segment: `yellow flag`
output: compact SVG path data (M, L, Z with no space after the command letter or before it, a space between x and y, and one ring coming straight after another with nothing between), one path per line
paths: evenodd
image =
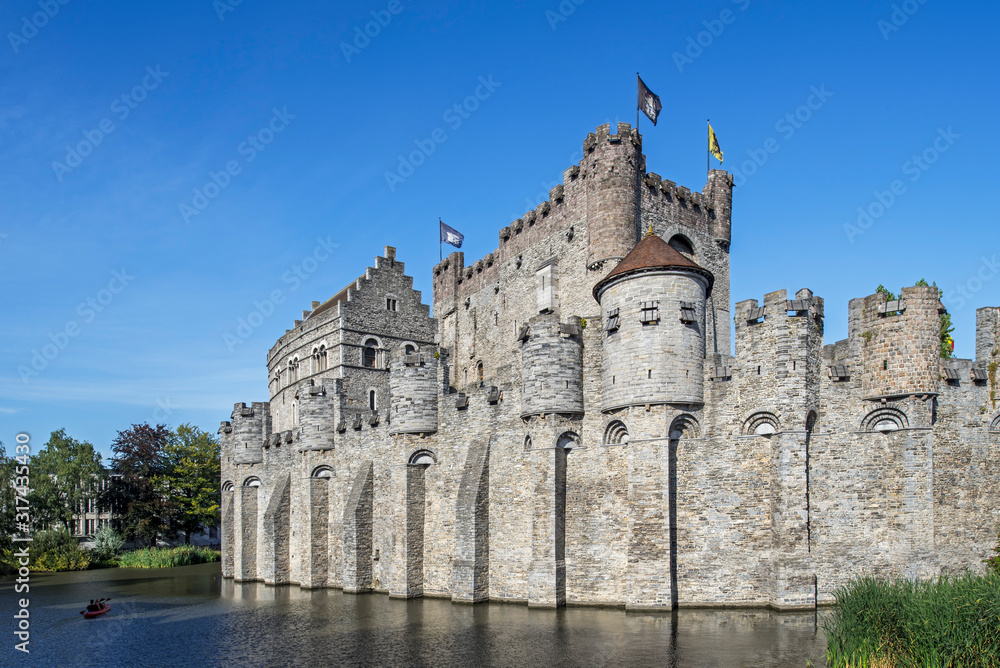
M709 122L708 127L708 135L709 151L720 163L723 162L723 153L719 145L717 137L712 127Z

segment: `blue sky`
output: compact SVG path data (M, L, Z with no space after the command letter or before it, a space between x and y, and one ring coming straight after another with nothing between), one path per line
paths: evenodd
M0 9L0 271L0 439L10 450L17 432L27 431L38 448L59 427L107 452L116 432L138 422L193 423L213 432L235 402L266 399L265 352L310 302L327 298L363 272L385 245L394 245L428 304L439 217L464 233L467 263L495 249L499 229L542 200L579 156L583 137L602 122L635 121L635 72L663 99L658 127L641 120L648 169L696 191L705 181L705 118L711 118L726 156L723 167L738 171L733 217L732 280L734 301L807 286L826 299L826 342L846 337L847 301L884 283L894 290L924 277L942 286L956 325L957 355L973 355L975 307L1000 304L1000 279L993 264L1000 250L991 159L998 153L997 4L982 2L766 2L762 0L615 4L594 0L494 3L180 1L175 3L9 0ZM277 291L283 302L237 343L237 326ZM411 174L399 161L423 145L426 154ZM481 100L461 116L449 110L478 91Z

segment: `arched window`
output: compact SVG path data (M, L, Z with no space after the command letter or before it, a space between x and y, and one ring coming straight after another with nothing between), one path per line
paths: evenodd
M477 363L477 378L479 383L482 384L484 380L484 369L482 361Z
M290 385L298 380L298 367L299 361L298 356L289 360L287 364L288 370L288 374L287 383Z
M315 478L328 479L333 477L333 471L331 467L327 465L322 465L315 468L312 473L310 477Z
M628 430L623 422L618 419L609 423L605 431L604 439L604 443L608 445L614 445L627 444L629 440Z
M524 441L524 451L529 452L532 448L532 440L530 435L526 435Z
M292 424L294 425L298 424L298 409L297 402L292 402Z
M416 347L412 344L406 344L404 347L404 355L408 355L416 353L417 351Z
M378 341L372 338L365 340L362 356L362 366L369 368L375 368L377 359Z
M998 417L993 420L989 429L989 433L994 434L1000 434L1000 414Z
M671 237L668 243L669 245L690 260L695 261L695 252L691 241L683 235L678 234Z
M764 411L753 413L745 422L743 432L744 435L753 435L768 436L774 434L778 431L778 418L772 413Z
M418 450L411 455L408 461L408 465L416 465L427 466L435 464L436 462L435 458L432 452L428 450Z
M318 356L318 371L323 371L328 369L328 355L325 343L319 347Z
M862 421L862 430L868 432L888 433L908 427L908 420L904 412L897 407L892 405L884 405L870 412Z
M234 483L231 481L227 481L223 484L222 489L222 491L233 491L234 487Z
M261 487L261 481L256 476L252 476L245 479L243 483L243 487Z
M368 393L369 408L374 413L377 409L377 393L375 389L370 389Z

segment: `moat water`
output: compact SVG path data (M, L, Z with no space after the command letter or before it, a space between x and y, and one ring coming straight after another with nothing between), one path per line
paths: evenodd
M627 613L623 610L574 607L557 610L537 610L515 604L455 605L443 599L394 600L380 594L347 595L338 590L305 591L296 586L268 587L258 583L240 584L221 578L219 563L168 569L110 569L58 574L32 574L29 594L15 594L10 577L2 580L2 608L5 625L2 666L355 666L561 666L781 667L824 666L825 646L821 620L812 613L777 613L760 610L681 610L676 613ZM15 650L12 619L18 597L29 597L30 627L30 656ZM85 621L80 613L90 598L111 596L113 609L102 617Z

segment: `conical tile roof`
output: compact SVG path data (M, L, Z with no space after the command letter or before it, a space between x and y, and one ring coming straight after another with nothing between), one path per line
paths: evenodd
M595 285L593 292L595 299L606 286L625 276L663 269L674 269L687 270L705 277L708 281L708 294L710 294L714 279L712 273L683 255L654 233L648 233L619 263L607 276Z

